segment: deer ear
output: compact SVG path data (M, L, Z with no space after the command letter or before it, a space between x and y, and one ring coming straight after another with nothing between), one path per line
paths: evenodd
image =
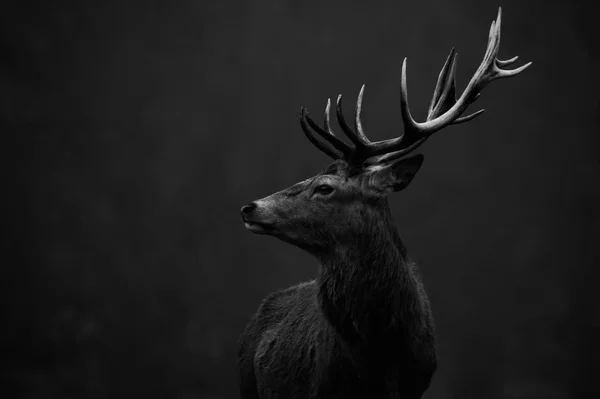
M386 166L373 172L371 180L374 189L382 193L397 192L402 190L408 186L422 165L424 157L421 153L401 160L392 164Z

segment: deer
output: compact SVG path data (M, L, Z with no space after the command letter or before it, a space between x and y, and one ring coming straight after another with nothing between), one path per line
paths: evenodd
M387 197L390 193L404 190L420 169L424 159L422 154L410 155L434 133L448 126L467 122L482 114L483 109L463 117L468 107L476 101L484 87L494 80L516 76L530 66L531 62L514 69L507 69L519 56L506 60L498 59L502 11L499 7L497 17L491 24L485 57L461 95L456 99L456 50L452 48L439 74L425 122L415 122L409 109L407 90L406 57L402 62L400 104L403 132L399 137L373 142L366 135L360 118L365 85L359 91L354 114L354 129L347 123L342 112L342 96L338 95L336 111L338 125L353 145L338 138L331 129L330 118L331 99L327 100L323 126L316 123L303 107L299 116L302 130L310 142L334 160L323 171L288 188L242 206L241 216L246 229L255 234L272 236L306 251L319 261L317 276L312 280L270 294L264 299L240 336L237 354L240 394L243 399L316 398L420 398L429 387L437 365L434 321L429 301L416 265L408 256L395 225Z

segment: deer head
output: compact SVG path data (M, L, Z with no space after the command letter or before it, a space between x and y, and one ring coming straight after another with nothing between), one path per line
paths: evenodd
M514 63L518 57L503 61L497 58L500 43L501 9L499 9L497 19L491 23L487 48L482 62L460 97L456 99L456 53L453 48L440 72L425 122L416 122L411 115L408 102L406 71L406 57L402 65L401 86L401 114L404 127L404 133L396 138L374 142L370 141L364 132L360 116L365 85L363 85L358 96L354 116L354 130L345 121L342 110L342 95L338 96L336 112L338 124L354 146L350 146L335 136L330 125L330 99L326 107L323 127L314 122L305 108L301 109L300 122L305 135L315 146L335 160L331 165L315 176L283 190L244 206L241 211L246 228L254 233L271 235L315 253L326 251L333 246L357 239L360 234L368 233L374 221L389 220L386 196L390 193L403 190L412 180L422 164L424 156L418 155L403 158L420 146L434 133L450 125L466 122L482 114L483 109L466 116L462 116L465 111L479 96L483 88L489 83L497 79L515 76L527 68L531 62L513 70L504 69Z

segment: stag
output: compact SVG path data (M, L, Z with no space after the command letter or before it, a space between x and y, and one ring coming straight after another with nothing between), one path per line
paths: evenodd
M401 74L401 115L405 128L400 137L372 142L364 132L360 117L364 90L364 84L358 96L354 117L354 129L345 122L342 110L342 96L338 96L336 114L340 127L353 145L349 145L335 136L330 126L330 100L326 107L323 127L316 123L303 107L300 116L300 124L307 138L319 149L334 159L332 164L315 176L242 207L241 213L246 229L254 233L273 236L307 251L319 260L320 266L316 279L267 295L241 335L238 352L238 363L241 395L243 399L292 398L420 398L429 385L437 364L433 319L428 298L414 263L410 261L393 222L387 195L407 187L423 163L423 154L406 156L420 146L435 132L450 125L466 122L481 114L483 109L463 117L464 112L478 97L487 84L497 79L515 76L527 68L531 62L515 69L505 69L518 59L501 60L497 58L500 40L501 12L499 8L497 19L491 23L486 53L481 64L460 97L456 99L456 51L452 49L439 75L425 122L416 122L411 115L408 103L405 57Z

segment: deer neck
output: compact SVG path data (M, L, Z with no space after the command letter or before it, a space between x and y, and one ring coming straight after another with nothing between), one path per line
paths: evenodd
M322 266L318 277L320 305L327 319L346 342L363 347L370 352L378 345L389 350L389 342L406 342L401 337L408 339L414 336L415 329L420 330L425 318L421 315L422 303L419 282L411 266L406 259L406 253L393 222L388 204L385 202L365 225L365 229L346 241L337 245L321 259Z

